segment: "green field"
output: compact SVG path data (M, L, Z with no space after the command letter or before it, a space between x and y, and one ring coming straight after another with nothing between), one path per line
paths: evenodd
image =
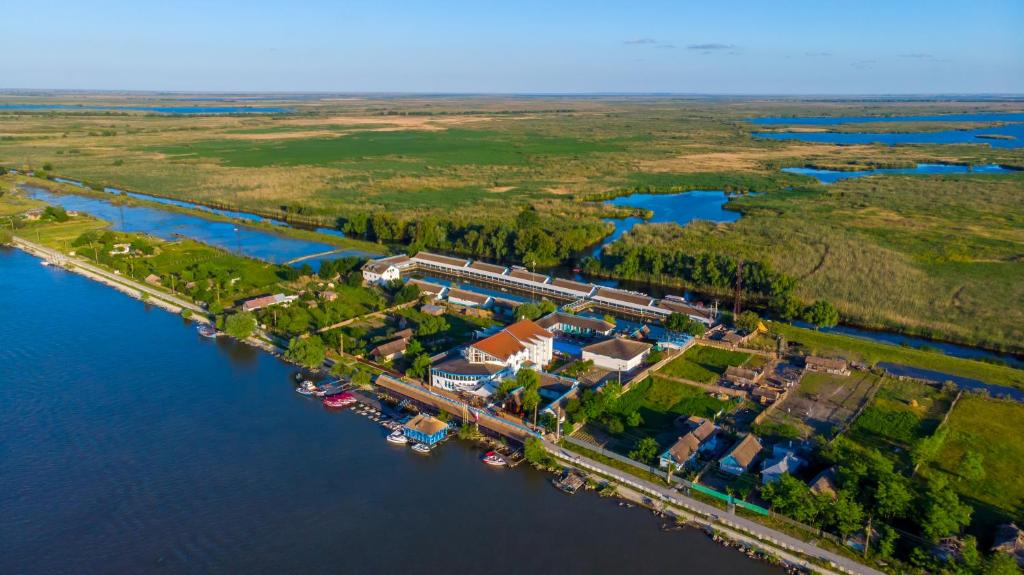
M620 413L639 412L643 419L643 424L628 431L631 437L653 436L664 447L675 441L681 433L673 424L678 417L693 415L708 418L712 418L735 407L736 403L717 399L703 389L662 378L655 375L636 385L620 397L615 410Z
M1024 404L966 396L957 403L948 421L949 434L932 472L948 473L957 491L976 508L972 524L983 530L1013 519L1019 520L1024 508L1024 439L1019 431L1024 418ZM984 478L979 481L971 481L962 477L959 466L968 451L983 456Z
M809 354L837 355L853 360L874 364L880 361L889 361L981 380L992 384L1009 386L1024 389L1024 370L1016 369L1011 367L949 356L937 352L908 348L844 335L832 334L801 328L780 322L772 322L771 331L784 337L792 345L799 345Z
M933 434L949 407L952 399L951 395L934 386L915 381L904 381L887 378L870 403L854 422L847 436L863 446L875 448L909 467L909 452L917 441Z
M669 376L681 378L708 384L715 383L728 366L742 366L751 358L751 354L706 346L695 345L687 350L679 357L670 362L660 369L659 373Z

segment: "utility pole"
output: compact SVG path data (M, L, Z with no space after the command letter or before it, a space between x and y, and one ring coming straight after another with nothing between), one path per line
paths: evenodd
M733 313L734 319L739 316L741 309L742 278L742 270L743 262L741 258L737 263L736 270L736 274L734 298Z

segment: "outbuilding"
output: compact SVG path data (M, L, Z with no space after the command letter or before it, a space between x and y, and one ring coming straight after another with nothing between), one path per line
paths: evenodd
M582 361L592 361L595 366L606 370L627 372L637 368L641 365L650 352L653 345L623 338L613 338L582 348Z
M448 429L448 425L440 420L428 414L419 414L404 425L404 434L411 440L431 446L442 440L446 436Z

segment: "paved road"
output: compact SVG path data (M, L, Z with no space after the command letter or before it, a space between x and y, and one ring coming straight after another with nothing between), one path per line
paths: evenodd
M63 265L72 264L81 271L102 281L112 282L121 286L141 292L184 309L188 309L205 318L208 312L198 305L166 292L106 270L80 258L69 256L61 252L15 236L13 242L15 246L29 253Z
M726 526L736 528L753 534L767 543L796 551L809 557L815 557L832 563L833 569L860 575L884 575L881 572L807 542L795 538L748 519L727 512L713 506L689 497L677 491L641 479L576 453L564 449L555 444L545 440L544 445L549 452L562 459L568 460L585 468L590 468L649 494L654 494L660 499L695 514L712 519Z

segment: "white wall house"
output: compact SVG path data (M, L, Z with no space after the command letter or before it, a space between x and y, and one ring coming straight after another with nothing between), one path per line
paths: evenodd
M652 347L650 344L622 338L614 338L587 346L582 349L582 359L593 361L595 366L606 370L627 372L640 367L649 354Z
M549 363L553 357L553 335L530 320L522 320L467 347L460 356L449 358L433 366L431 370L431 384L448 390L474 392L489 395L491 391L482 389L488 383L512 376L528 362L540 368Z
M400 279L402 270L409 266L409 258L404 255L400 255L390 257L367 261L362 268L363 279L366 284L385 284L391 281Z

